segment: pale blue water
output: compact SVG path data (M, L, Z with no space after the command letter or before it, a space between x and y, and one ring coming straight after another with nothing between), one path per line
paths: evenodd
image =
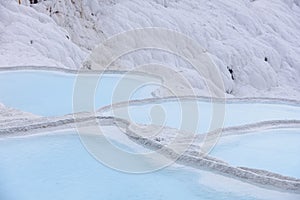
M255 199L241 194L227 193L216 191L198 183L200 174L172 167L152 173L139 175L121 173L106 167L99 163L85 150L76 134L68 134L66 135L55 135L5 139L0 139L0 200L65 199L163 199L216 200ZM68 75L63 73L36 71L0 72L0 102L8 106L45 116L53 116L67 114L72 112L73 89L76 75ZM221 140L217 147L213 150L212 155L235 165L265 169L291 176L300 177L299 170L300 164L297 156L300 152L300 145L299 131L282 130L264 134L252 134L241 136L227 137ZM300 107L296 106L280 104L244 103L226 105L225 126L239 125L261 121L280 119L300 119ZM163 110L166 118L165 125L176 128L180 127L181 119L181 106L175 102L166 102L164 103L154 103L142 106L131 106L129 110L131 120L146 124L151 122L151 111L154 106L160 106ZM122 75L104 75L100 81L96 90L95 103L95 109L110 104L114 89ZM199 123L198 134L207 131L212 117L212 107L209 103L198 101L199 117ZM150 93L157 87L150 86L135 92L131 98L136 99L151 97ZM129 83L142 85L143 81L136 79L127 79Z
M255 103L231 103L225 105L224 127L241 125L263 121L274 120L294 120L292 119L300 120L300 106L296 106L283 104ZM162 111L160 116L166 120L161 123L153 123L159 125L163 124L166 126L175 128L180 129L182 122L183 117L182 112L183 107L180 102L164 102L152 103L144 105L133 105L128 108L130 120L142 124L152 124L152 108L157 109L157 107L160 107ZM222 120L221 114L213 115L213 107L211 103L198 101L195 109L198 109L198 120L191 117L191 115L189 119L198 121L198 129L195 131L198 133L204 133L210 131L210 125L211 121L221 118ZM119 113L118 111L123 110L123 108L118 109L114 109L114 113ZM125 118L120 115L117 117ZM185 101L185 103L189 101Z
M46 116L56 116L73 113L72 107L74 86L76 79L76 74L69 74L57 72L37 71L14 71L10 72L0 72L0 102L7 106L12 107L39 115ZM95 91L95 103L94 105L96 109L103 106L111 104L114 89L118 84L122 77L120 74L106 74L101 77ZM153 86L151 87L143 88L135 92L131 99L136 99L148 97L151 97L150 93L157 87ZM123 80L122 84L141 85L144 80L138 79L129 79ZM98 75L85 75L92 80L98 80ZM83 95L82 98L86 98Z
M255 198L238 194L219 192L198 183L199 175L191 171L179 169L171 167L156 172L145 174L128 174L116 171L106 167L98 162L85 150L80 141L77 134L61 135L35 136L24 138L15 138L0 140L0 200L31 200L35 199L50 200L64 200L68 199L77 200L94 200L98 199L111 200L138 200L142 199L149 200L180 200L184 199L193 200L250 200Z
M211 155L227 162L234 166L240 166L261 169L289 176L300 178L300 161L299 157L300 153L300 129L285 129L283 130L278 130L258 131L251 134L241 135L222 137L210 154Z
M16 108L36 114L46 116L57 116L72 113L73 92L76 75L56 72L36 71L15 71L11 72L0 72L0 102L8 106ZM251 103L239 103L235 104L225 104L225 113L224 126L232 126L269 120L284 119L300 119L300 106L296 106L281 104ZM170 127L179 128L181 123L181 105L177 102L165 102L163 103L154 103L141 106L130 106L129 111L132 121L140 123L147 124L151 122L151 110L153 106L160 106L164 111L162 117L165 116L165 125ZM95 93L95 109L110 104L116 86L119 82L122 76L117 74L112 75L106 74L101 78ZM199 112L198 133L208 132L210 123L213 118L212 113L212 107L211 103L198 101L197 106ZM151 97L151 92L157 88L156 86L148 86L134 92L130 99L139 99ZM138 79L127 79L127 83L131 84L142 85L144 82ZM95 75L90 78L98 78Z

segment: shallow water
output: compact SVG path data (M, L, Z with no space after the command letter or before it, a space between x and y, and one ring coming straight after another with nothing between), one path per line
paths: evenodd
M179 169L173 166L156 172L138 175L122 173L111 169L99 163L83 147L77 134L71 134L67 133L63 135L45 135L20 138L0 139L0 199L18 200L39 199L129 199L183 199L240 200L257 199L252 194L240 192L240 188L233 192L222 192L214 190L215 183L210 187L200 184L201 174L187 170ZM300 154L300 143L299 130L277 130L266 133L251 134L240 136L230 136L222 138L215 149L210 154L224 160L235 166L244 166L268 170L290 176L300 177L299 171L300 163L296 156ZM73 92L76 75L70 75L54 72L29 72L22 71L18 72L0 72L0 102L8 106L45 116L54 116L72 113ZM300 106L279 104L249 103L232 103L225 106L225 113L224 126L232 126L269 120L286 119L300 119ZM151 123L151 114L160 115L162 124L179 129L181 122L181 105L175 102L165 102L163 103L153 103L141 106L130 106L128 111L132 121L145 124ZM106 74L101 79L95 90L95 100L94 107L98 108L110 104L114 91L122 76L117 74L110 75ZM199 114L197 134L206 132L212 119L212 106L209 102L197 101ZM131 99L138 99L151 97L151 92L158 87L151 86L142 88L131 95ZM117 141L113 141L121 148L132 151L133 144L127 145L125 137L120 140L119 136L115 136ZM126 84L143 85L144 81L139 77L125 80ZM218 182L218 179L204 177L208 179ZM236 188L233 183L229 188ZM98 78L92 75L91 79ZM141 148L139 145L134 148Z
M227 162L234 166L240 166L253 168L266 170L288 176L300 178L300 161L299 157L300 153L300 129L285 129L283 130L278 130L258 131L254 133L243 135L228 136L220 138L219 143L215 147L210 154L211 155Z
M36 71L13 71L9 72L0 72L0 102L8 106L39 115L46 116L56 116L73 113L73 93L77 75L75 74L69 74L58 72ZM136 75L136 77L131 76L131 78L125 78L120 74L104 74L99 80L98 84L92 87L92 91L95 91L94 105L95 109L109 104L112 102L113 92L115 88L120 83L126 86L133 85L140 85L150 80L156 82L155 79L148 77L149 79ZM138 99L147 97L151 97L150 93L158 86L156 86L141 88L135 92L135 94L131 96L131 99ZM91 82L98 80L100 74L92 75L83 75ZM83 94L82 99L86 98Z
M222 118L222 114L213 115L213 104L209 103L210 102L197 101L197 105L193 107L196 111L198 108L198 119L190 116L186 113L190 120L195 120L198 125L198 129L193 129L198 133L204 133L210 131L210 124L212 120L221 119L224 123L224 127L241 125L263 121L274 120L294 120L292 119L300 120L300 106L296 106L281 104L259 103L230 103L225 105L225 109L224 118ZM162 125L183 130L182 123L184 106L190 101L183 101L183 105L179 102L172 102L152 103L144 105L131 105L128 110L130 120L141 124L149 124L153 123L157 125ZM122 118L129 119L122 113L126 113L127 108L118 108L113 111L113 113ZM158 115L162 118L159 122L153 121ZM111 114L110 110L105 114Z
M200 184L198 174L187 170L180 170L175 167L170 167L156 172L145 174L130 174L119 172L102 165L89 154L82 145L77 134L69 134L67 135L52 135L34 136L23 138L15 138L0 140L0 195L1 199L18 200L20 199L25 200L40 199L47 200L71 199L75 200L80 199L87 199L91 200L96 199L145 199L152 200L161 199L180 200L184 199L195 200L203 199L208 200L244 200L257 199L248 195L220 192Z
M36 71L14 71L10 72L0 72L0 102L8 106L31 112L38 115L49 116L57 116L72 113L73 91L76 78L76 74L69 74L56 72ZM232 126L269 120L286 119L300 119L300 106L295 106L282 104L260 103L231 103L225 105L225 111L224 126ZM156 112L160 116L161 121L152 123L160 125L163 124L170 127L176 128L180 128L182 121L182 104L175 102L152 103L141 106L130 106L128 110L131 120L139 123L148 124L151 122L151 115ZM96 109L111 103L114 96L114 91L119 84L129 85L142 85L149 82L143 76L139 76L122 79L122 75L118 74L104 74L95 88L95 97L94 108ZM211 120L217 118L223 120L221 115L213 115L213 107L211 103L202 101L197 101L197 106L188 109L194 109L198 110L198 124L197 133L208 132ZM139 99L151 97L151 92L158 88L154 84L146 87L141 87L132 93L130 99ZM87 75L87 79L97 80L98 75ZM114 102L123 101L120 94ZM82 99L86 98L83 94Z

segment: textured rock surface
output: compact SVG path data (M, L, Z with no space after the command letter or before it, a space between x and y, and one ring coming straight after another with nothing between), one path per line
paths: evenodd
M0 123L3 127L7 126L5 124L13 121L14 122L22 122L31 119L35 119L39 117L39 116L34 115L30 113L25 112L12 108L7 107L4 105L0 103Z
M264 0L255 1L245 0L210 1L202 0L173 0L163 1L133 0L129 1L117 0L102 1L96 0L65 1L57 0L42 1L37 4L29 6L28 0L24 0L22 5L18 5L17 1L5 0L0 2L1 30L0 66L31 65L39 65L56 66L67 68L78 69L88 53L98 44L111 36L129 30L146 27L159 27L171 29L185 34L193 39L204 48L220 70L224 81L227 94L239 97L281 97L299 99L299 92L300 38L299 14L300 9L298 0L276 0L272 1ZM112 64L123 70L144 64L157 63L169 66L175 71L185 75L194 87L202 91L202 95L209 95L205 83L187 62L172 54L158 50L152 51L143 50L123 56Z

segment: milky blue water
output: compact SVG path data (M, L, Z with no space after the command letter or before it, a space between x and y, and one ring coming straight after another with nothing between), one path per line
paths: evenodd
M72 113L73 91L76 78L76 74L70 74L54 72L38 71L15 71L11 72L0 72L0 102L8 106L16 108L36 114L46 116L57 116ZM300 106L295 106L282 104L258 103L233 103L225 105L225 118L223 119L221 114L213 115L213 106L210 102L197 101L196 107L191 108L199 111L198 119L190 119L198 121L198 127L197 132L200 133L208 131L212 120L219 119L224 120L224 126L232 126L269 120L286 119L300 119ZM140 106L130 106L128 110L131 120L139 123L148 124L151 122L151 113L154 107L159 107L162 111L163 124L170 127L176 128L180 128L182 120L182 103L176 102L153 103ZM115 88L119 85L123 75L113 74L106 74L100 79L95 91L95 101L94 105L95 109L102 107L111 103ZM139 99L151 97L151 92L157 88L157 86L148 86L132 92L131 99ZM142 85L145 78L137 76L138 78L127 79L122 84ZM88 78L94 79L99 77L91 74ZM84 99L85 95L80 98Z
M73 113L73 93L77 74L69 74L56 72L38 71L13 71L11 72L0 72L0 102L7 106L16 108L25 111L44 116L56 116ZM127 85L143 85L144 78L140 76L136 76L136 78L122 78L123 76L119 74L104 74L99 80L98 84L92 87L95 91L95 99L94 107L97 108L108 105L112 102L113 93L120 80L122 80L122 84ZM135 92L131 99L136 99L148 97L151 97L150 93L157 87L155 86L151 87L143 88ZM92 75L84 75L92 81L94 80L98 80L100 74ZM80 98L86 98L84 95Z
M300 153L300 129L285 129L283 130L277 130L257 131L251 134L230 136L222 137L210 154L211 155L227 162L234 166L240 166L253 168L266 170L285 175L300 178L300 161L299 157Z
M300 106L296 106L283 104L257 103L229 103L225 105L225 112L220 111L213 115L213 105L209 102L199 101L193 107L198 113L197 117L190 115L184 110L189 101L183 101L183 104L179 101L163 102L151 103L144 105L132 105L127 108L120 108L114 109L113 113L119 117L129 119L123 115L124 111L128 110L130 120L142 124L149 124L153 123L157 125L162 125L183 130L182 128L183 122L184 116L189 117L188 119L192 121L193 119L198 124L198 128L193 130L197 133L205 133L211 130L210 125L213 120L222 120L224 127L241 125L263 121L274 120L294 120L292 119L300 120ZM162 118L159 122L152 121L159 116ZM107 114L112 114L110 110ZM181 114L185 112L185 115Z
M31 200L35 199L50 200L64 200L68 199L77 200L81 200L85 199L92 200L100 199L109 200L139 200L141 199L154 200L160 199L165 200L180 200L184 199L193 200L247 200L256 199L247 195L222 192L219 192L198 183L199 178L198 174L188 170L179 170L173 166L156 172L145 174L128 174L119 172L102 165L89 154L82 145L77 134L62 135L34 136L24 138L15 138L0 140L0 200Z
M256 199L251 196L238 193L232 193L220 192L199 183L200 174L188 170L184 170L171 167L152 173L136 175L119 172L102 165L93 158L84 148L79 139L77 134L67 132L63 135L48 135L20 138L0 139L0 200L65 199L147 199L152 200L157 199L220 200L245 200ZM0 102L8 106L45 116L57 116L72 113L73 92L76 75L70 75L63 73L35 71L20 71L16 72L0 72ZM211 155L226 161L235 166L244 166L263 169L296 177L300 177L299 171L300 163L298 159L300 139L298 130L277 130L272 132L226 137L222 138ZM232 126L269 120L284 119L300 119L300 107L281 104L245 103L233 104L225 104L225 111L224 126ZM176 128L180 128L182 108L178 102L158 102L140 106L130 106L128 111L132 121L145 124L150 123L153 112L160 112L165 125ZM116 74L112 75L106 74L100 80L95 90L95 109L110 104L114 91L122 76ZM207 102L197 101L197 107L199 114L197 133L206 132L212 119L217 116L212 116L212 105ZM138 99L151 97L151 92L157 88L151 86L143 88L132 95L130 99ZM127 84L143 84L143 78L126 79ZM96 76L90 76L92 80Z

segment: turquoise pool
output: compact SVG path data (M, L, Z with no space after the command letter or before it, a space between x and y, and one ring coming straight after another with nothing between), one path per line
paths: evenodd
M70 199L74 200L85 199L103 199L107 200L124 199L136 200L141 199L154 200L158 199L169 200L180 200L184 199L195 200L218 200L222 199L227 200L245 200L258 199L248 195L220 192L199 183L199 174L188 170L180 169L174 166L159 171L146 174L130 174L119 172L104 166L93 158L85 149L81 143L78 135L74 132L66 132L53 135L32 136L23 138L15 138L0 140L0 193L1 199L8 200L30 200L34 199L53 200L53 199L60 200Z
M204 178L214 183L208 185L198 180L204 179L202 172L173 165L162 170L146 174L129 174L116 171L103 165L92 157L85 149L75 131L62 131L60 132L17 138L0 138L0 200L65 199L106 199L141 199L154 200L158 199L177 200L185 199L194 200L225 200L278 199L297 200L299 196L287 195L267 195L271 191L259 188L260 196L256 195L258 189L251 185L237 181L233 183L221 182L212 175ZM223 137L210 154L235 166L244 166L267 170L300 178L299 169L300 163L298 158L300 140L298 128L291 130L275 130L243 135ZM13 72L0 72L0 102L8 106L43 116L58 116L73 113L73 93L76 75L57 72L35 71L15 71ZM270 120L300 119L300 106L280 103L231 103L225 105L225 113L224 126L234 126ZM151 123L151 113L154 107L160 109L165 120L163 125L179 129L181 121L181 107L177 102L171 101L165 102L154 102L143 105L131 105L127 110L132 121L143 124ZM100 79L95 91L95 109L110 104L114 90L123 76L119 74L106 74ZM208 102L198 100L197 105L199 116L197 133L206 132L212 119L212 105ZM151 93L158 87L153 85L149 87L143 87L131 95L131 99L140 99L152 97ZM111 141L126 150L134 151L133 147L142 148L136 144L129 144L117 137L113 139L112 134L107 134L112 137ZM125 80L126 84L141 85L146 81L139 75ZM216 189L217 184L223 184L225 188L234 190L225 191ZM87 75L88 79L95 80L99 76ZM110 111L106 111L105 115L111 115Z

